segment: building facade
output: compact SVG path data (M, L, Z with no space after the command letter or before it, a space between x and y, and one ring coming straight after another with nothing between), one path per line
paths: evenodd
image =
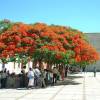
M94 45L92 46L96 48L96 49L99 53L100 56L100 33L86 33L87 36L89 41L91 44L92 45ZM98 72L99 70L100 72L100 59L97 63L96 61L96 64L91 65L87 66L86 70L89 71L94 71L94 66Z

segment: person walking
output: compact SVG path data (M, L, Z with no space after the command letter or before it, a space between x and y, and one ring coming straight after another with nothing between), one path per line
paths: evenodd
M94 71L93 69L94 75L95 78L96 76L96 67L94 65Z
M84 67L83 65L82 70L85 74L86 69L85 65Z

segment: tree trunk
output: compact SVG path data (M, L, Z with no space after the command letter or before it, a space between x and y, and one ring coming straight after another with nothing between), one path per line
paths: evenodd
M35 68L37 64L37 60L33 60L32 63L32 68Z
M15 68L15 60L14 62L14 70Z
M21 69L22 69L24 65L23 64L23 58L21 61Z
M28 68L32 67L30 64L31 60L30 56L28 59Z
M41 69L43 67L42 60L37 61L39 62L39 68Z
M48 61L47 64L47 69L51 70L52 68L52 63Z
M18 68L20 68L20 62L18 62Z

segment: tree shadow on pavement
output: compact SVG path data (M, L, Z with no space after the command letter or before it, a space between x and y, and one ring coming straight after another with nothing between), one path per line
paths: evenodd
M66 77L64 81L58 81L55 85L55 86L64 85L77 85L82 84L82 83L75 80L75 79L79 78L83 78L83 76L68 76L67 79Z
M84 77L82 76L69 76L66 78L71 79L82 78Z

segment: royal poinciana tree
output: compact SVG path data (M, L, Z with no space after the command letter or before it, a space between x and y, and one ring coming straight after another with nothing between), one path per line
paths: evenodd
M16 23L12 23L10 22L6 29L0 29L0 59L3 61L8 61L8 59L14 58L14 62L15 61L19 60L17 59L18 57L20 62L26 59L27 57L26 63L28 62L28 58L30 58L36 65L38 62L41 67L42 62L45 62L49 68L54 64L67 65L78 64L81 66L93 63L99 60L99 55L95 49L95 48L90 45L85 36L85 34L77 30L71 29L73 28L63 26L47 25L42 23L30 24ZM4 22L0 25L5 28L4 25L8 24Z
M35 45L35 40L33 40L37 37L36 36L33 32L32 34L28 32L29 30L30 28L31 30L31 26L20 23L14 23L11 28L6 31L5 30L2 34L1 32L0 39L0 57L2 61L7 61L8 59L10 60L12 59L16 61L16 57L17 58L20 58L18 59L17 60L21 61L24 59L22 58L27 58L32 54L33 54L36 44Z

